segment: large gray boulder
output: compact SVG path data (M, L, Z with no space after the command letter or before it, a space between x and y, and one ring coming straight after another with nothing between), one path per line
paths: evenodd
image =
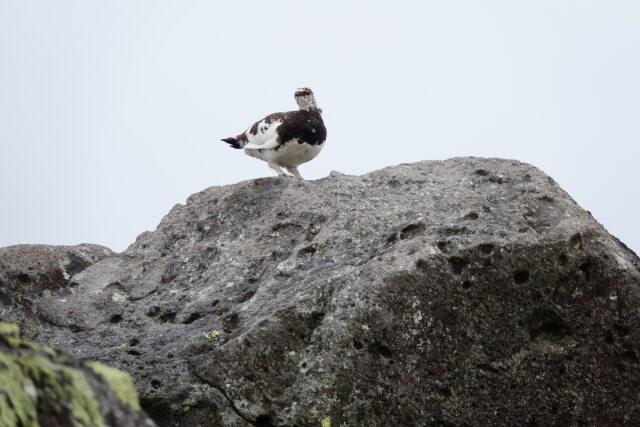
M358 177L333 173L323 180L307 181L273 177L206 189L173 208L154 232L143 233L125 252L105 258L70 277L69 286L42 296L33 302L33 316L19 319L38 340L81 357L105 361L131 373L141 395L143 406L159 425L201 426L282 425L605 425L631 423L640 419L640 263L636 255L608 233L549 177L531 165L502 159L460 158L395 166Z

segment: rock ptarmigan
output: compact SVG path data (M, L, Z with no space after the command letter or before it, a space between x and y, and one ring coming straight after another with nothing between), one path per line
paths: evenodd
M281 176L289 176L283 172L282 167L299 179L303 179L297 169L299 165L315 158L321 150L326 139L326 129L323 121L312 90L308 88L296 89L295 98L300 110L271 114L253 124L250 128L238 136L221 139L235 149L243 149L247 155L263 160Z

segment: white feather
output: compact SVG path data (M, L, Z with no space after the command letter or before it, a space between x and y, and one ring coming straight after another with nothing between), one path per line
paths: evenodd
M247 143L243 148L258 149L275 148L278 144L276 143L277 137L276 129L283 123L279 121L274 121L270 123L266 123L264 120L258 123L256 134L252 134L248 128L245 132L247 139ZM268 147L264 144L273 144Z
M263 144L252 142L254 143L247 143L244 147L244 149L271 149L277 147L279 144L276 138L273 138L269 140L262 143Z
M245 153L250 156L266 161L270 163L272 162L284 167L295 167L303 163L307 162L316 157L323 148L324 144L320 145L299 144L296 138L287 143L276 151L272 149L265 150L249 149L247 150L245 145ZM258 148L264 148L263 145Z

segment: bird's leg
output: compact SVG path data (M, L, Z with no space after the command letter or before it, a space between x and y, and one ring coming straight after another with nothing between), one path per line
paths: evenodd
M271 162L268 162L269 167L273 169L277 172L279 176L284 176L284 177L288 176L280 167L280 166L275 163Z
M287 171L289 172L297 178L303 180L305 180L304 179L299 172L296 166L293 167L286 167Z

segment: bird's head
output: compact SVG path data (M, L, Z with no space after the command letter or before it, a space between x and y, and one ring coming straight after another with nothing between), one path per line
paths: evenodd
M313 92L310 88L304 87L306 88L300 88L295 91L295 98L298 105L301 110L308 110L317 109L316 101Z

